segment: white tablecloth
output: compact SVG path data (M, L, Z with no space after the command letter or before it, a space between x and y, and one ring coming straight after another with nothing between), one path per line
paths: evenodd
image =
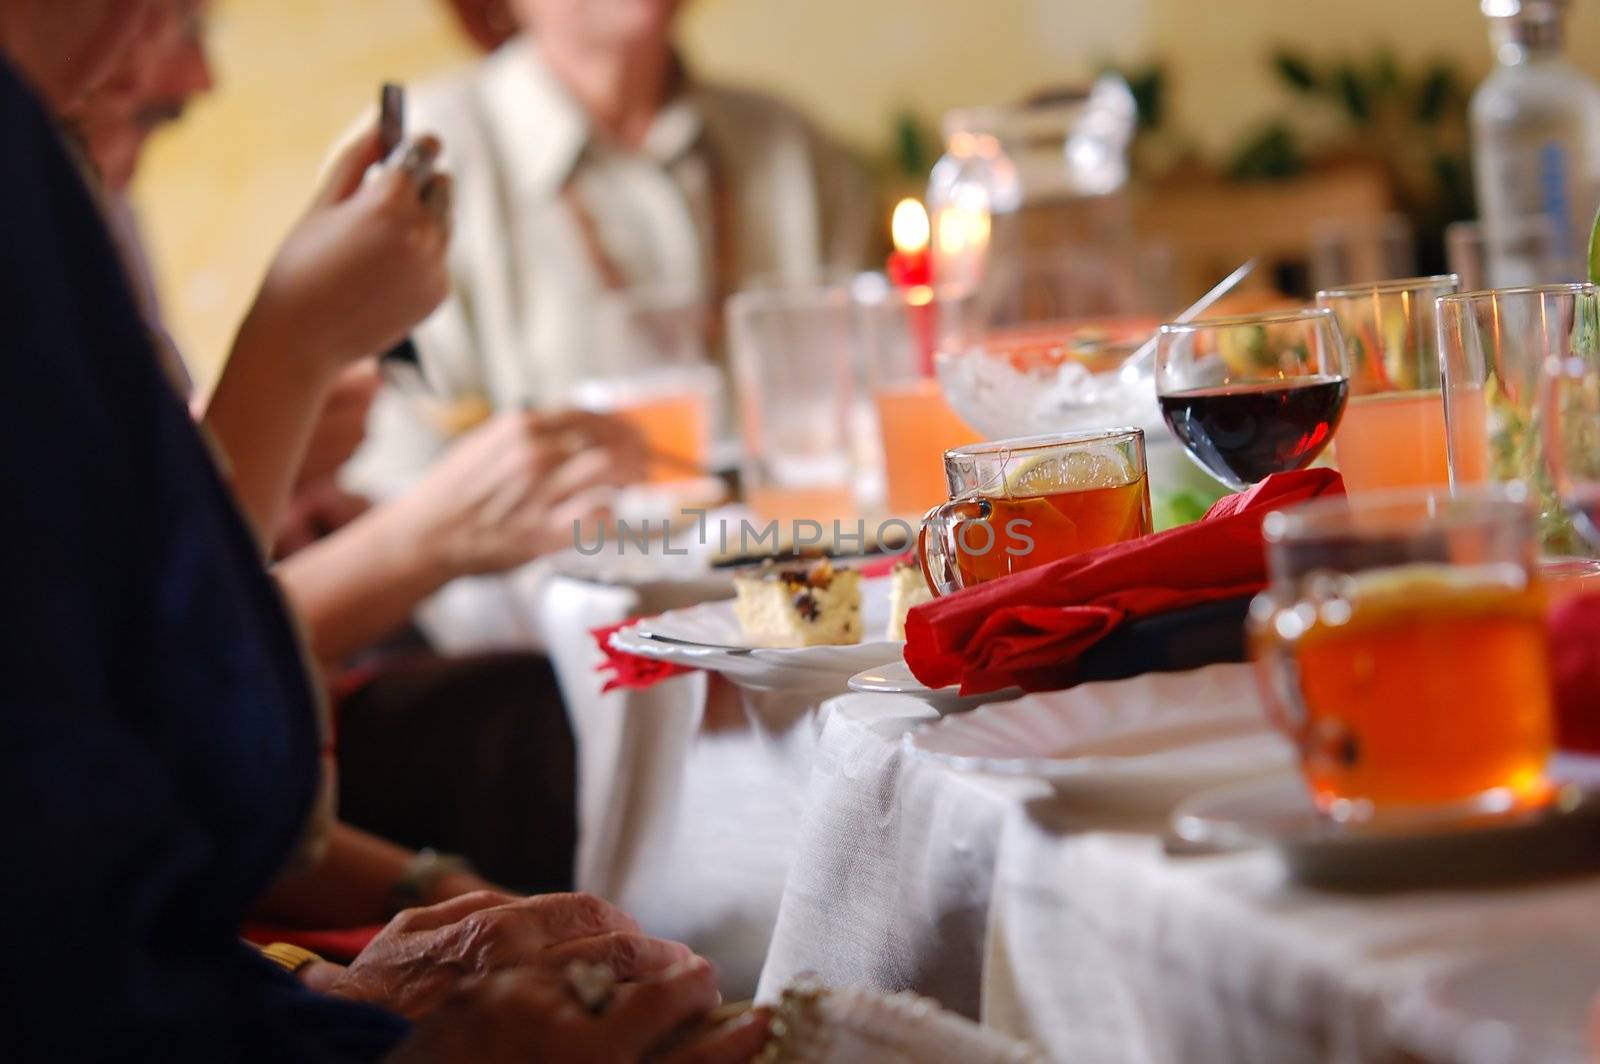
M795 855L760 990L766 997L799 972L814 971L827 983L920 991L1069 1062L1342 1062L1423 1059L1475 1064L1561 1058L1560 1052L1525 1049L1538 1036L1555 1043L1574 1036L1588 997L1600 984L1600 877L1503 889L1417 892L1375 897L1313 892L1288 885L1270 853L1171 858L1162 851L1159 820L1060 804L1042 785L975 777L910 758L899 740L932 715L907 698L853 695L828 702ZM1471 971L1509 1015L1538 1017L1516 1032L1456 1014L1431 995L1432 980ZM1578 957L1554 957L1551 943Z
M1600 957L1600 882L1594 878L1497 890L1422 891L1383 896L1326 894L1289 886L1269 853L1168 858L1155 836L1111 833L1076 834L1067 817L1018 815L1008 819L997 866L985 990L985 1022L1046 1047L1053 1058L1083 1064L1098 1062L1370 1062L1425 1052L1429 1059L1474 1060L1472 1040L1457 1022L1429 1005L1427 983L1490 956L1575 938L1588 940ZM1504 984L1508 997L1541 992L1509 969ZM1574 987L1580 1005L1599 985ZM1541 1059L1494 1055L1485 1059Z
M1527 1050L1535 1028L1556 1043L1573 1036L1589 994L1600 982L1600 878L1527 887L1354 898L1293 888L1268 854L1169 858L1153 823L1137 827L1058 804L1041 783L984 779L912 759L900 739L934 715L915 698L857 695L836 698L780 735L741 724L736 693L697 674L650 689L602 696L590 628L667 608L683 592L556 579L540 583L528 628L548 645L569 701L581 745L581 885L629 907L651 932L685 940L718 962L729 997L759 989L767 997L806 970L832 985L918 991L1072 1062L1344 1062L1410 1058L1478 1064L1562 1058L1557 1051ZM1458 972L1471 974L1473 993L1522 1023L1511 1028L1453 1011L1432 989Z
M900 737L938 715L915 698L855 695L827 702L799 833L797 856L790 873L758 996L769 1001L794 977L813 972L826 985L912 991L935 998L950 1009L976 1019L994 852L1008 808L1044 788L1032 783L1007 783L949 773L907 757Z

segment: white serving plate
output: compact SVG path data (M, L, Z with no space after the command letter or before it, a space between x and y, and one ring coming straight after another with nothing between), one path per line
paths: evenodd
M937 689L930 688L918 681L903 659L858 672L848 680L849 690L864 693L905 695L919 698L941 715L965 712L985 704L1016 699L1024 694L1023 690L1014 687L989 693L963 696L955 685Z
M911 755L963 771L1046 780L1060 795L1141 807L1167 807L1189 794L1224 782L1282 773L1293 764L1290 743L1268 727L1248 665L1222 664L1182 673L1151 673L1121 681L1087 684L1065 691L1031 695L952 716L906 736L904 741Z
M863 642L855 645L796 648L756 647L745 638L731 600L716 601L670 611L614 633L610 643L616 650L718 673L742 686L765 691L844 693L850 677L860 671L901 659L904 643L888 638L890 578L886 577L862 580Z

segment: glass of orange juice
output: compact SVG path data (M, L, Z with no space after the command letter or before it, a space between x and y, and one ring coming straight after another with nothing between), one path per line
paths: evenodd
M1447 487L1449 482L1448 450L1436 320L1436 299L1458 291L1458 278L1451 274L1326 289L1317 293L1317 306L1333 310L1347 343L1350 376L1350 395L1333 446L1349 492L1358 493L1397 488Z
M871 274L858 278L851 288L856 302L858 336L865 380L872 400L884 465L886 508L891 515L919 516L946 498L944 452L983 439L985 435L969 425L949 406L932 371L939 310L928 287L894 288Z
M1264 526L1272 584L1251 606L1250 633L1263 695L1274 721L1296 744L1305 781L1319 809L1336 820L1361 821L1449 818L1537 807L1551 795L1545 769L1553 747L1553 718L1543 596L1537 580L1535 515L1521 495L1482 489L1452 496L1442 491L1402 491L1322 501L1268 516Z
M918 551L929 586L942 595L1065 558L1078 553L1148 535L1153 528L1142 430L1137 427L997 441L953 449L943 457L950 500L930 510L924 519Z
M591 372L571 385L565 400L575 408L613 415L631 424L643 439L650 455L649 478L657 484L705 477L722 388L722 375L708 355L709 321L704 303L695 293L673 289L639 288L610 294L598 307L589 361Z

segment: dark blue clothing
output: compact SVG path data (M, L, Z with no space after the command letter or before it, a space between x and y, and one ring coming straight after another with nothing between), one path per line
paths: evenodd
M314 997L237 941L241 918L290 855L314 800L319 744L312 694L282 602L186 411L164 379L98 212L38 101L0 61L0 775L7 826L0 843L0 1056L8 1060L375 1060L404 1034L404 1022L376 1010Z

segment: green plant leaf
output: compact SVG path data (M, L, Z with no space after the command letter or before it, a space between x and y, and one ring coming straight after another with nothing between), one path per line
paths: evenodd
M1417 121L1424 126L1436 125L1448 114L1450 102L1457 96L1457 83L1455 71L1450 65L1440 62L1431 67L1424 75L1417 89L1414 114Z
M1283 48L1274 53L1272 62L1281 79L1297 92L1308 94L1316 92L1320 86L1320 80L1310 62L1302 55Z
M930 138L915 114L908 110L899 113L894 120L894 158L897 171L903 175L921 180L926 178L932 167L933 157Z
M1306 163L1296 135L1286 124L1280 122L1267 125L1242 145L1235 153L1227 168L1227 174L1231 179L1239 181L1289 178L1304 171Z
M1354 65L1348 62L1342 62L1336 68L1333 75L1333 87L1337 97L1354 123L1358 125L1365 125L1370 122L1372 115L1371 93L1369 87L1364 83Z

